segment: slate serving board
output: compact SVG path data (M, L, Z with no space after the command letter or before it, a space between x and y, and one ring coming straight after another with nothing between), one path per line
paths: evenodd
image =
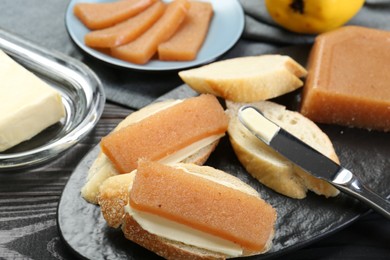
M264 255L249 257L249 259L266 259L282 255L307 245L336 232L350 224L369 210L356 200L344 194L328 199L322 196L318 196L310 192L306 198L302 200L291 199L277 193L262 185L249 175L240 164L233 151L227 137L224 137L206 164L225 171L239 178L259 191L263 199L276 208L278 215L272 249ZM87 172L99 150L98 145L89 152L74 171L63 192L58 208L58 227L64 241L81 257L88 259L153 259L158 257L147 250L125 239L121 231L107 227L98 207L88 203L81 198L80 190L85 182ZM389 135L385 133L332 125L318 125L329 136L333 143L342 165L349 169L366 183L368 187L374 190L384 197L389 195L388 186L390 182L390 140ZM290 55L304 66L311 46L299 46L281 50L277 53ZM290 109L297 109L300 101L300 90L273 100L285 105ZM180 98L194 95L193 91L184 85L167 94L163 98Z

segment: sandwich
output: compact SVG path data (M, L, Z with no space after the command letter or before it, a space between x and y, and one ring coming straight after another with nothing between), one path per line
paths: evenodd
M224 136L228 125L228 119L223 108L215 96L206 94L183 100L169 100L153 104L131 114L125 119L109 134L101 139L100 146L101 151L89 169L86 183L81 190L83 198L92 203L96 204L100 186L103 181L111 176L130 172L137 168L137 163L140 158L169 164L181 162L194 163L200 165L204 163L217 145L220 138Z
M138 164L138 169L130 173L111 177L102 184L99 202L103 216L110 227L121 227L125 237L167 259L222 259L260 254L270 249L274 232L274 227L277 215L275 209L264 201L255 190L237 178L229 174L211 167L180 163L169 166L158 162L141 160Z

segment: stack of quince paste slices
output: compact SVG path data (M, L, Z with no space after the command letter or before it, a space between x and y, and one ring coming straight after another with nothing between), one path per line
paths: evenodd
M160 60L167 61L189 61L195 59L206 37L213 14L213 8L211 3L199 1L175 0L168 3L158 0L123 0L114 2L94 3L79 3L75 5L73 10L75 15L90 31L84 37L85 44L89 47L97 49L116 58L137 64L145 64L155 56Z

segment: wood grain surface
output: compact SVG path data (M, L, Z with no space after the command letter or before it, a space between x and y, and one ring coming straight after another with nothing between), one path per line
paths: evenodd
M78 144L54 160L37 168L22 170L15 172L0 173L0 258L9 259L70 259L74 258L61 242L57 231L56 224L57 205L63 189L70 175L78 163L89 150L99 142L101 138L108 133L120 121L132 111L128 109L112 104L106 104L105 110L99 122L92 132Z
M55 160L35 168L16 172L0 173L0 259L77 259L74 253L65 246L59 235L56 223L57 207L63 188L75 168L86 153L99 142L100 138L105 135L132 110L111 103L107 103L103 116L93 131L80 143ZM43 47L63 53L79 60L91 67L101 77L107 96L110 100L137 108L141 107L180 84L177 79L162 75L150 75L122 70L98 62L76 48L66 30L64 15L70 0L55 1L51 0L0 0L0 27ZM371 213L341 231L300 250L292 252L279 259L390 259L390 222L377 214ZM240 0L246 14L246 28L241 41L224 57L246 56L266 53L287 45L311 42L313 37L303 37L291 34L274 26L268 16L262 0ZM388 0L367 0L364 7L351 23L353 24L388 30L390 30L389 16L390 4ZM385 174L389 174L390 168L387 164Z
M83 156L99 142L100 138L107 134L121 120L132 111L128 109L111 103L107 103L102 118L92 132L80 143L55 160L37 168L0 174L0 259L75 259L76 255L61 241L56 224L57 205L63 189L68 179ZM357 221L349 227L314 244L284 256L279 259L330 259L389 259L390 253L389 243L390 223L379 215L371 213Z

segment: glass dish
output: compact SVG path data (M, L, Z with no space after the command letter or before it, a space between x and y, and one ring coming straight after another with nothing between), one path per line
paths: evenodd
M46 129L42 132L31 139L5 151L0 153L0 172L7 170L29 167L44 162L57 156L79 142L84 137L88 134L98 121L103 111L105 100L105 95L101 82L92 70L79 61L60 53L48 51L20 38L15 36L10 33L0 29L0 49L6 53L16 61L60 92L66 112L65 117L58 123Z

